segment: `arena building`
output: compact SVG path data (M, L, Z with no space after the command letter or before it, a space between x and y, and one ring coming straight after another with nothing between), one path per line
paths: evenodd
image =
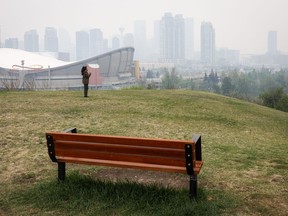
M134 52L134 47L124 47L110 52L76 62L64 62L51 57L46 56L24 51L23 50L3 48L0 49L0 88L5 89L67 89L82 88L82 81L81 70L82 66L87 66L88 70L91 74L89 86L92 87L100 88L106 85L112 85L122 83L135 81L135 69L133 60Z

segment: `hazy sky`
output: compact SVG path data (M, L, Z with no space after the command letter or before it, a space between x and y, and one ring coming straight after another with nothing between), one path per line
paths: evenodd
M185 17L190 17L194 18L195 43L195 49L199 51L200 43L200 26L202 21L209 21L214 25L216 36L216 48L225 47L232 49L240 49L242 54L261 54L267 52L267 39L268 31L272 30L277 31L278 37L278 49L288 53L288 0L80 0L0 0L0 17L1 39L2 43L7 37L17 37L23 41L25 31L33 29L37 29L40 39L44 37L44 31L46 26L67 29L72 35L73 40L75 37L75 31L92 28L100 28L107 38L114 34L119 34L119 27L125 27L125 33L133 33L134 20L145 20L147 25L148 38L152 35L153 21L161 19L165 12L170 12L174 15L181 14Z

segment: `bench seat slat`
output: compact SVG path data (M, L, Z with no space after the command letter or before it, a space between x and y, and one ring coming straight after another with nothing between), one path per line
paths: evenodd
M108 152L104 152L81 150L76 150L72 149L70 150L66 149L66 150L56 148L55 150L57 159L59 160L59 158L64 157L80 158L87 159L97 159L115 161L117 162L122 161L132 162L139 163L156 164L174 166L180 166L186 169L185 161L184 157L180 158L176 158L168 157L164 155L160 156L153 156L137 154L114 153Z
M81 151L82 150L89 151L94 152L92 151L99 152L108 152L120 154L129 154L134 155L132 154L141 155L162 156L174 158L185 159L185 153L184 148L182 149L177 149L158 147L143 146L133 145L118 145L107 143L106 144L102 143L81 142L77 141L70 141L56 140L55 143L55 149L58 150L68 150L72 149Z
M183 149L186 143L187 144L195 145L194 141L188 140L190 141L184 140L174 140L156 139L144 138L130 137L116 136L94 135L88 134L66 133L66 134L55 132L49 132L51 133L46 133L46 135L51 135L56 140L71 141L84 142L101 143L105 143L126 145L130 145L147 146L161 147L166 148L170 148Z

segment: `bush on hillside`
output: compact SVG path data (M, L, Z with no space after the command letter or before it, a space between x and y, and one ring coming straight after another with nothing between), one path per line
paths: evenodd
M288 95L286 95L283 89L284 88L273 88L275 89L271 89L259 95L260 99L262 99L262 104L269 107L288 112Z

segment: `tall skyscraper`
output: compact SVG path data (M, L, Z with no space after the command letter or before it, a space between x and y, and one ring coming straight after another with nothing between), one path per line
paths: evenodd
M201 27L201 59L202 63L207 65L214 66L215 62L215 31L211 23L209 22L202 22Z
M94 56L102 54L104 49L103 44L103 33L100 29L96 28L91 30L90 31L90 56Z
M179 14L174 17L173 17L172 13L165 13L160 22L160 60L164 62L174 62L176 63L185 59L185 24L183 16Z
M142 20L138 20L134 22L134 39L135 55L134 53L135 59L136 59L141 61L145 59L146 53L147 40L146 29L146 22Z
M185 19L185 58L189 60L192 60L194 56L194 19L189 17Z
M160 56L160 20L156 20L155 22L154 20L154 34L152 48L153 46L152 54L153 52L157 60Z
M39 52L39 38L38 34L36 30L31 30L26 32L25 31L24 38L24 50L31 52Z
M174 19L172 15L172 13L165 13L160 22L160 57L161 61L166 62L170 61L171 62L174 58L174 40L175 36L174 25Z
M180 14L176 15L175 14L174 23L175 38L174 47L174 59L180 60L184 60L185 58L185 23L182 15Z
M268 54L271 55L276 55L278 51L277 46L277 32L275 31L269 31L268 34Z
M56 29L52 27L46 27L45 30L45 34L44 38L45 42L45 51L53 52L57 52L59 51L58 46L58 38Z
M77 31L76 34L76 59L79 60L86 59L90 57L89 52L90 54L89 37L89 33L85 31Z

